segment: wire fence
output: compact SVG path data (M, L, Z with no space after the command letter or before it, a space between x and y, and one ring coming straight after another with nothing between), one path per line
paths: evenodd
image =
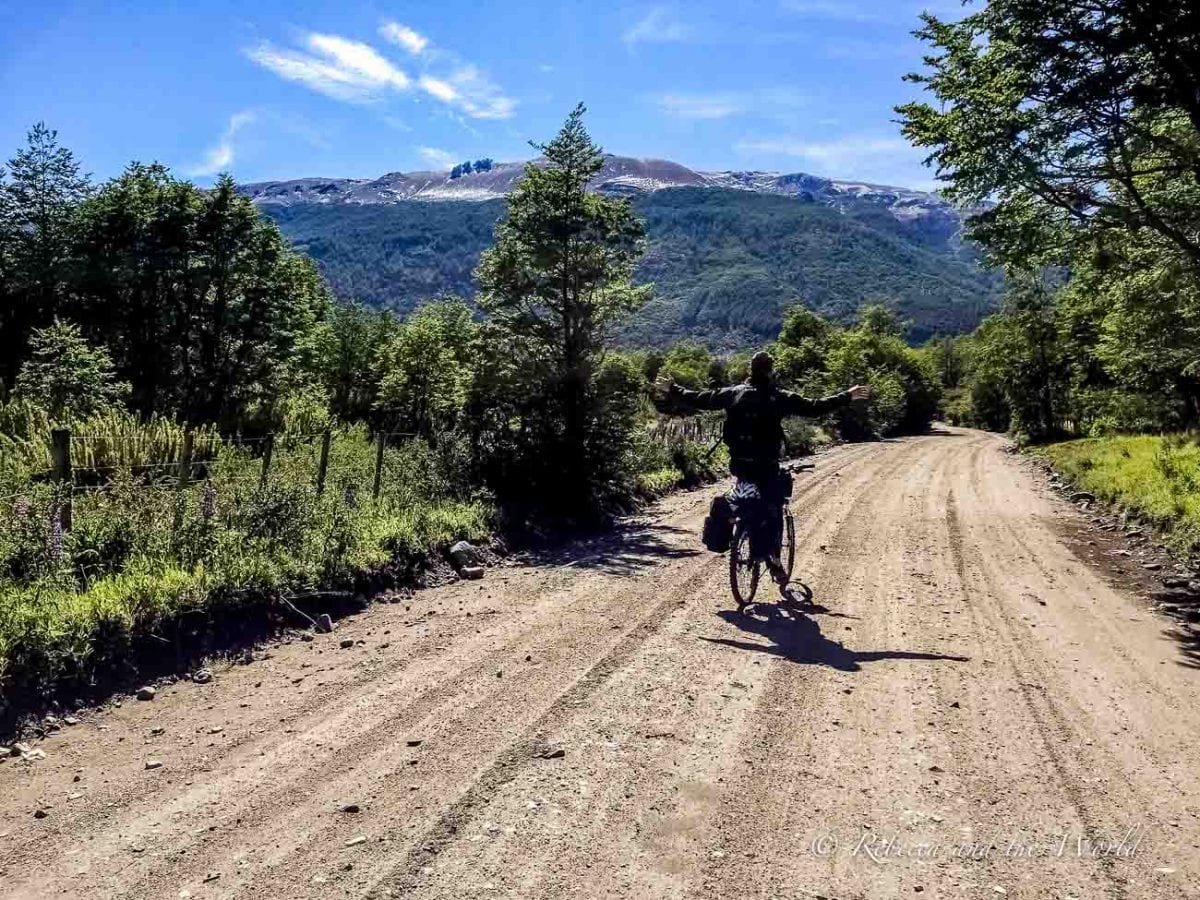
M52 517L64 532L76 526L76 499L121 496L149 491L175 498L177 508L183 508L186 493L219 487L236 502L249 500L281 480L290 486L305 485L318 497L324 496L335 479L343 502L356 503L361 496L377 502L389 487L410 487L414 476L402 463L413 454L412 442L419 437L411 432L381 431L369 436L363 432L330 430L245 437L218 437L208 430L198 439L194 432L186 431L179 445L157 450L169 458L150 461L122 446L110 435L74 434L69 428L52 431L49 449L52 468L29 475L24 487L0 496L0 504L7 509L49 493ZM173 515L172 533L182 526L182 513Z

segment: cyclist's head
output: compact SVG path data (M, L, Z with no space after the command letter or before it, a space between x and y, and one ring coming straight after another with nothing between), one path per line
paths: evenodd
M770 354L765 351L759 351L752 356L750 363L750 381L755 384L765 384L770 382L773 370L773 359Z

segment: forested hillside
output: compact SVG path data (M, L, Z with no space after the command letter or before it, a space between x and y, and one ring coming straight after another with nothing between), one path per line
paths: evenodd
M798 301L837 321L850 322L864 303L885 300L910 326L909 339L920 340L934 333L970 331L994 307L1000 277L980 270L969 253L929 239L929 235L864 201L843 211L792 197L716 188L673 188L635 196L632 206L646 222L648 249L637 269L636 282L655 284L655 299L621 323L618 336L627 344L659 347L681 339L698 340L717 348L741 348L777 335L786 307ZM471 274L505 207L502 200L478 202L403 202L368 205L304 203L263 207L298 248L314 258L337 295L405 313L442 292L470 297L475 292Z

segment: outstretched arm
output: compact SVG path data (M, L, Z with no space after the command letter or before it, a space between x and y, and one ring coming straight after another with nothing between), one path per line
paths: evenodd
M726 388L696 391L683 388L669 378L663 378L655 383L655 398L668 400L687 410L716 410L727 409L736 395L736 388Z
M866 385L856 385L848 390L819 399L811 399L789 391L781 392L783 396L785 413L790 416L818 416L856 401L870 399L870 387Z

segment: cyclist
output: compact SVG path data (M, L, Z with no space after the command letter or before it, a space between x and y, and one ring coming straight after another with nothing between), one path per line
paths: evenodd
M751 553L754 558L764 559L773 579L783 588L788 577L780 559L782 512L784 497L783 479L780 464L784 438L781 420L791 416L817 416L855 401L870 399L869 385L857 385L843 392L815 400L778 388L773 379L773 358L763 350L751 358L749 378L744 384L724 388L699 391L684 389L669 378L660 379L656 385L658 393L687 409L727 411L721 437L729 449L731 473L740 481L754 485L762 502L761 513L751 533Z

